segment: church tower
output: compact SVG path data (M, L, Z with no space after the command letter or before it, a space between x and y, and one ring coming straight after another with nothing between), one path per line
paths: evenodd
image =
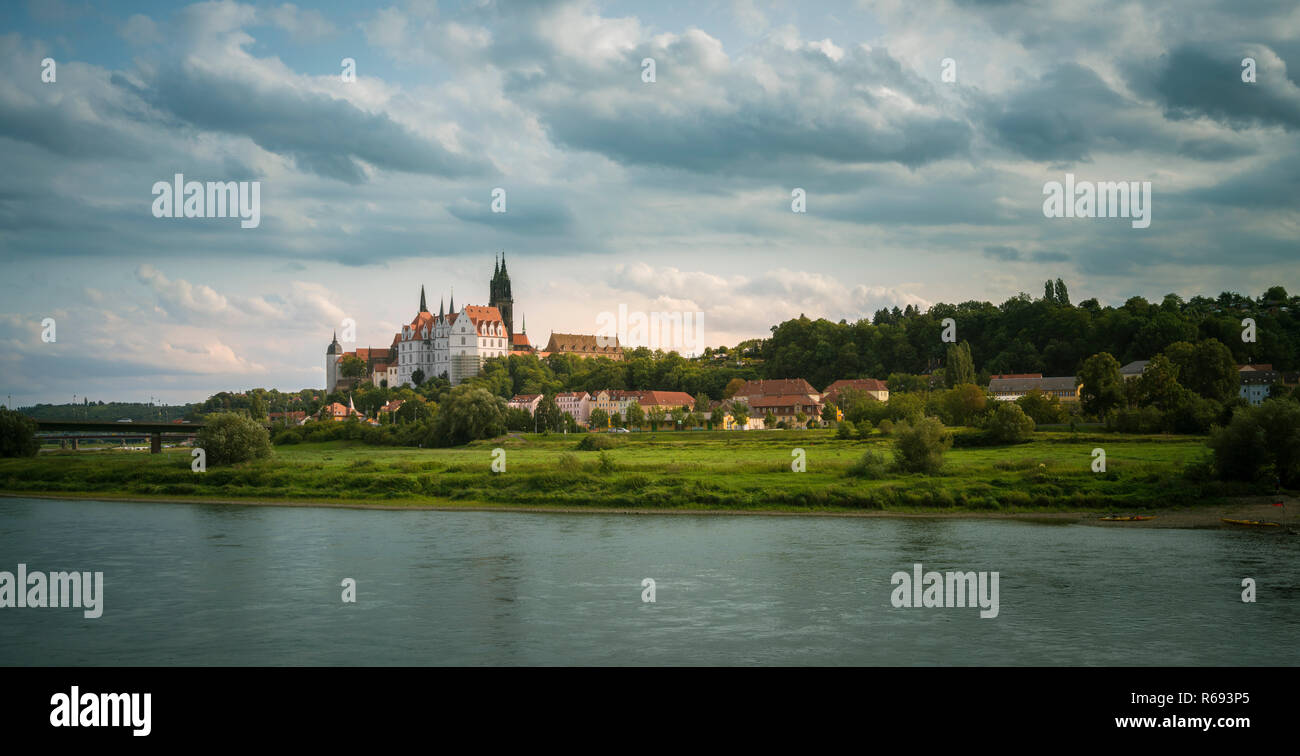
M503 252L499 261L494 260L494 273L490 283L490 289L489 306L497 308L501 315L507 331L507 344L513 343L513 300L510 281L507 271Z
M326 355L326 392L331 393L335 390L338 379L338 365L337 361L339 357L344 351L337 339L337 335L335 332L333 340L327 348Z

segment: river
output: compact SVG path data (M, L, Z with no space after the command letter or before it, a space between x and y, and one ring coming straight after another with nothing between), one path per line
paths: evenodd
M0 570L103 572L102 616L88 619L79 608L0 607L0 665L1296 665L1300 622L1300 538L1250 531L1107 528L994 520L402 511L48 500L0 498ZM998 572L998 616L981 619L979 607L895 608L891 576L920 562L928 570ZM1257 602L1242 602L1243 577L1257 581ZM344 578L356 580L355 603L342 601ZM643 600L645 578L654 580L654 603Z

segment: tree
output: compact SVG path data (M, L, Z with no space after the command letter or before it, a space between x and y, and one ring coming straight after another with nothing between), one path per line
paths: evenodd
M1026 415L1023 409L1017 404L1013 402L1000 402L989 422L988 429L989 436L999 443L1017 443L1028 440L1032 436L1035 426L1034 420Z
M725 412L722 406L720 405L712 410L709 417L710 427L715 428L722 426L725 419Z
M1136 401L1139 406L1154 406L1161 410L1168 410L1180 401L1183 388L1178 381L1178 367L1162 353L1155 356L1150 362L1140 377L1136 379L1135 391Z
M777 418L770 410L765 413L763 419L764 423L764 427L770 429L775 427L777 423Z
M411 373L411 381L414 386L418 388L424 383L426 375L422 369L417 369Z
M846 420L839 423L836 432L837 439L853 439L857 437L856 428L852 421Z
M1054 285L1055 293L1054 301L1058 304L1065 305L1070 305L1068 293L1065 285L1061 279L1057 278Z
M667 414L661 407L655 406L651 408L648 414L648 418L652 431L657 431L659 425L663 423L667 415Z
M889 416L896 421L906 421L920 418L924 411L924 403L920 396L913 394L891 394L888 403Z
M1228 426L1212 430L1208 443L1212 451L1215 470L1221 478L1241 480L1258 480L1271 471L1287 486L1300 485L1300 404L1280 399L1268 399L1257 407L1242 408L1236 412Z
M266 407L260 395L254 392L250 392L250 400L249 415L252 419L260 421L265 420L267 416Z
M610 415L610 422L612 427L622 427L623 419L619 412L615 412Z
M736 425L743 429L747 428L749 417L749 410L748 406L740 402L734 402L732 405L731 414Z
M985 410L988 400L984 390L972 383L963 383L944 393L942 403L953 423L959 425L969 425L973 419Z
M564 427L564 413L558 406L553 396L548 395L543 397L539 402L534 414L535 424L539 429L549 431L561 431Z
M1177 367L1177 379L1179 384L1205 398L1220 402L1227 401L1239 393L1239 373L1231 351L1218 340L1212 338L1203 340L1194 345L1188 342L1176 342L1165 349L1163 354Z
M440 406L433 423L431 442L441 445L462 445L474 440L499 436L505 433L505 401L485 389L469 384L463 384L452 389Z
M1032 419L1036 424L1054 424L1066 422L1067 412L1057 397L1053 395L1048 395L1037 389L1032 389L1014 402L1019 405L1026 415Z
M894 429L896 457L896 463L902 471L932 474L941 470L943 462L943 453L953 444L953 436L937 418L925 417L909 423L901 423Z
M1110 353L1102 352L1089 357L1080 368L1078 378L1082 384L1080 400L1085 412L1091 415L1100 416L1112 409L1123 406L1126 400L1124 380L1120 372L1120 364Z
M723 394L723 399L731 399L745 384L747 382L740 378L732 378L726 385Z
M1055 302L1055 291L1052 279L1048 279L1045 283L1044 301L1049 302Z
M823 405L820 415L823 422L828 425L837 422L838 414L836 405L829 402Z
M35 435L39 427L36 421L16 411L0 407L0 457L34 457L39 453L40 444Z
M628 406L627 413L627 424L635 428L639 428L643 426L645 422L645 413L642 407L637 403L633 402Z
M959 344L953 344L948 347L945 368L945 384L949 389L961 384L975 384L975 372L969 344L966 340Z
M689 412L686 407L677 407L672 410L670 414L674 424L674 426L680 426L685 429Z
M595 408L590 413L588 420L588 427L601 429L609 427L609 414L602 408Z
M268 457L272 453L268 429L260 423L242 414L231 412L209 414L196 437L195 445L204 450L206 464L215 466L236 463Z
M344 357L340 364L340 375L345 378L354 379L363 377L366 373L366 362L355 355L355 353Z

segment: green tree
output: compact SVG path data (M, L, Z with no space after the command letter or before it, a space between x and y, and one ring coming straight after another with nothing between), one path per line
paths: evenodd
M355 354L345 355L340 364L340 375L345 378L356 379L365 376L366 372L366 362L355 355Z
M1079 371L1078 378L1082 385L1080 400L1085 412L1091 415L1101 416L1110 410L1123 406L1126 400L1124 380L1120 372L1120 364L1110 353L1102 352L1086 359Z
M1300 404L1282 399L1267 399L1259 406L1239 409L1227 426L1213 429L1208 444L1212 451L1215 470L1221 478L1241 480L1260 480L1265 483L1270 472L1279 477L1283 485L1292 486L1300 484Z
M710 412L709 420L711 428L719 428L723 425L725 418L725 412L722 406L720 405Z
M1068 414L1057 396L1044 394L1040 389L1032 389L1014 402L1037 424L1055 424L1065 422Z
M440 406L433 422L431 441L438 445L462 445L478 439L491 438L505 434L505 401L483 388L466 383L452 389Z
M591 410L588 420L588 427L595 429L603 429L609 427L609 416L605 409L599 407Z
M534 413L535 424L540 430L553 431L561 431L565 427L564 420L565 413L560 409L553 396L547 395L540 400Z
M777 419L775 415L770 410L765 413L763 418L764 428L770 429L776 427Z
M952 435L937 418L926 417L910 422L901 423L894 428L896 459L896 463L902 471L932 474L942 469L944 452L951 447L953 440Z
M259 394L255 393L251 393L249 411L249 415L253 420L264 421L267 417L266 405Z
M828 425L837 422L838 413L836 405L829 402L823 405L820 415L823 422Z
M641 428L645 423L646 417L643 409L638 403L634 402L627 407L627 424L634 428Z
M649 412L647 418L649 420L652 431L657 431L659 426L664 423L667 413L661 407L655 406Z
M732 378L726 385L723 394L723 399L730 399L745 385L746 381L740 378Z
M943 393L942 403L953 423L959 425L969 425L973 419L980 415L986 408L988 399L983 389L971 383L962 383Z
M836 430L836 436L840 439L853 439L857 437L856 428L853 422L848 420L841 421Z
M1154 406L1161 410L1170 409L1181 400L1182 387L1178 381L1178 367L1162 353L1155 356L1150 362L1140 377L1135 379L1135 394L1138 406Z
M417 369L411 373L411 383L418 389L424 382L426 377L424 371L421 369Z
M999 402L988 424L988 435L997 442L1006 444L1017 443L1029 440L1033 433L1035 426L1034 420L1028 416L1020 406L1013 402Z
M196 437L195 446L204 449L206 464L213 466L231 464L268 457L272 453L268 429L258 422L242 414L231 412L208 414Z
M975 384L975 372L969 343L963 340L960 344L952 344L948 347L945 368L945 384L949 389L961 384Z
M40 444L35 435L39 427L36 421L16 411L0 407L0 457L34 457L39 453Z
M1238 395L1240 378L1236 362L1230 350L1215 338L1199 341L1194 345L1188 342L1176 342L1165 349L1164 354L1177 368L1177 379L1179 384L1205 398L1220 402L1224 402Z
M734 421L737 426L742 429L746 429L749 418L749 410L748 406L740 402L734 402L731 409L731 413Z

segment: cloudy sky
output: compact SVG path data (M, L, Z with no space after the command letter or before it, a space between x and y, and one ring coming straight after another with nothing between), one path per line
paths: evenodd
M886 307L1040 294L1044 278L1065 278L1073 298L1119 303L1128 297L1300 288L1300 6L1292 0L828 2L590 2L202 3L37 1L0 8L0 371L0 391L19 403L91 399L194 401L220 390L323 386L323 350L342 318L355 318L359 345L385 346L416 310L421 283L434 305L454 290L458 304L486 303L494 254L507 254L516 304L535 343L553 331L594 333L602 310L700 311L706 344L732 344L797 314L854 320ZM1151 181L1152 226L1136 230L1127 220L1044 218L1043 185L1068 173L1090 181ZM151 187L179 172L194 181L260 181L261 224L245 230L236 219L155 219ZM489 211L496 186L508 192L505 214ZM40 339L45 317L56 318L57 342ZM790 210L795 187L806 191L807 213ZM1244 57L1255 60L1256 82L1242 82ZM342 81L343 58L356 60L356 80ZM655 82L643 82L644 58L655 59ZM55 60L55 82L41 81L46 57Z

